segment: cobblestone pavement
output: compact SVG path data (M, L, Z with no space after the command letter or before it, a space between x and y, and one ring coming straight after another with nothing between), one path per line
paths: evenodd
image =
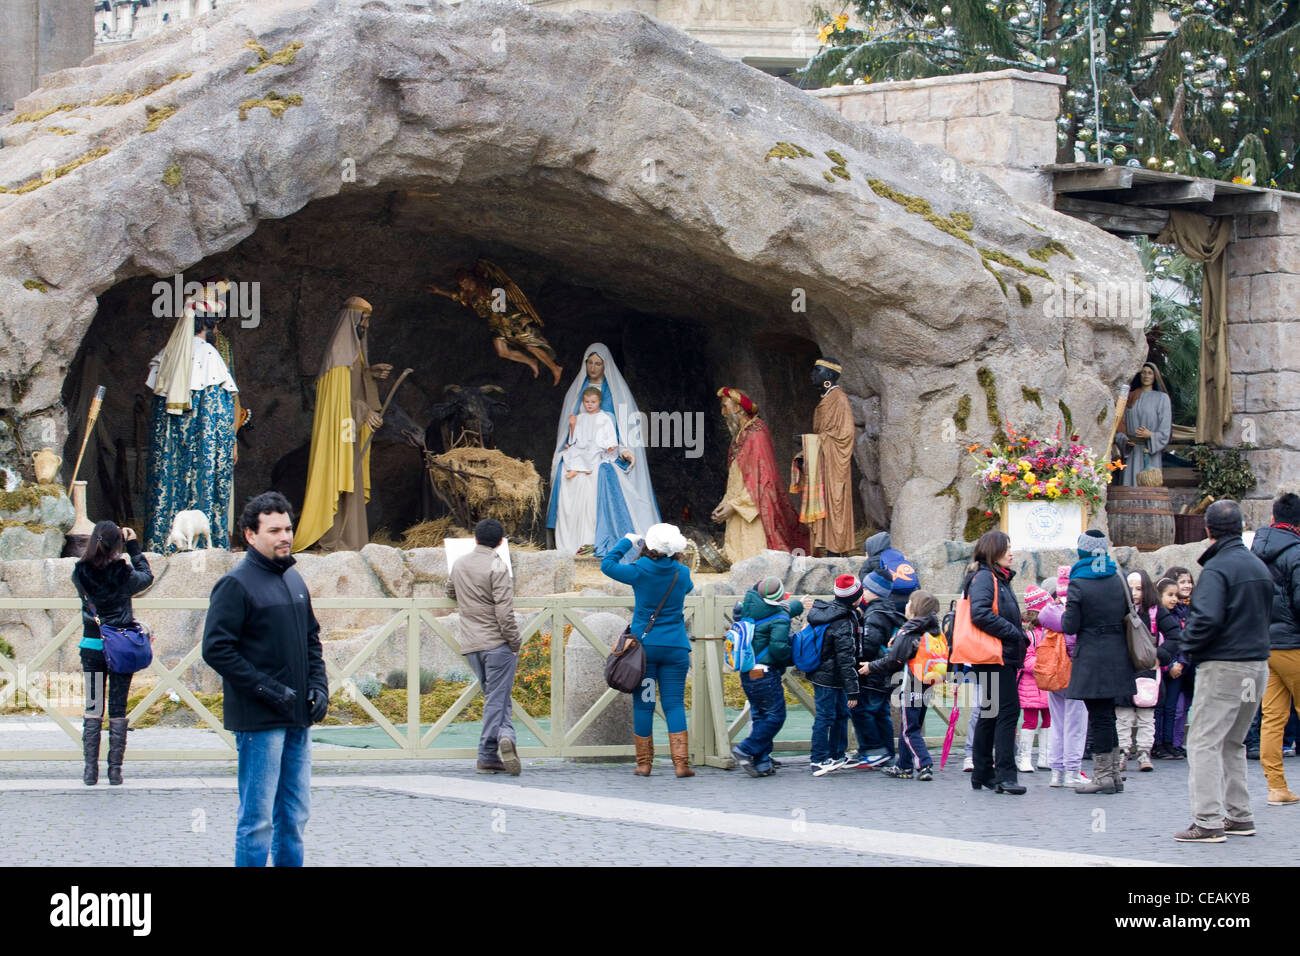
M312 815L307 834L310 865L487 863L532 864L755 864L1050 863L1130 862L1193 865L1293 865L1300 847L1300 808L1267 808L1265 782L1257 761L1248 765L1259 836L1213 845L1177 845L1170 836L1189 822L1186 761L1157 761L1155 773L1129 772L1125 794L1084 796L1048 788L1047 772L1021 775L1030 792L1021 798L971 790L958 755L932 782L891 780L874 771L850 770L812 779L802 757L788 756L776 776L754 780L739 772L697 768L697 777L678 781L667 759L660 759L650 778L636 778L627 764L525 758L521 778L475 775L472 761L316 761ZM0 831L3 860L38 864L225 865L231 861L235 808L234 761L136 762L128 748L124 788L82 787L77 763L12 761L0 765L0 802L10 823ZM63 747L48 725L0 717L0 749ZM212 748L218 739L206 730L133 731L130 748ZM84 846L85 827L118 826L126 838ZM125 823L106 824L120 800L140 801ZM1300 760L1285 761L1291 777L1300 776Z

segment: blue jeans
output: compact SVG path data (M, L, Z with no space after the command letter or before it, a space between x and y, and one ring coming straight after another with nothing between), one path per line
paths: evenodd
M783 668L770 669L761 679L753 680L745 672L740 675L742 688L749 702L751 711L751 730L749 736L736 747L754 760L756 770L767 770L771 765L771 756L774 737L783 727L787 715L782 680Z
M916 707L904 706L902 710L902 726L899 734L897 765L904 769L911 769L914 764L919 767L927 767L933 764L923 737L923 727L927 710L925 706Z
M863 689L859 704L848 712L858 738L859 751L865 753L894 755L892 718L890 712L890 697L888 693Z
M236 832L235 866L265 867L269 854L274 866L302 866L304 851L302 834L309 817L311 764L309 728L280 728L265 731L237 732L239 805Z
M685 732L687 728L684 703L684 686L690 663L690 652L688 648L645 645L646 669L641 689L633 695L634 735L642 737L652 736L657 686L669 733Z
M810 761L820 763L830 759L844 757L847 745L847 724L850 710L845 692L840 688L814 685L815 714L811 735L811 750ZM854 710L863 706L860 701Z

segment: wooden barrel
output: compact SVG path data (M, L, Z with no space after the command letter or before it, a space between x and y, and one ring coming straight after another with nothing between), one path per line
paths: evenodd
M1107 488L1107 511L1111 542L1117 546L1129 546L1144 550L1154 550L1175 543L1175 523L1170 492L1167 487L1149 487L1112 485Z

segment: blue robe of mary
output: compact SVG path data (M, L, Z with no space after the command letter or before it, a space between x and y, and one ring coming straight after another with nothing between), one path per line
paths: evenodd
M199 390L191 390L191 409L181 414L169 414L166 410L166 395L154 395L149 450L149 475L145 550L164 553L174 516L182 510L199 510L207 516L211 530L213 548L230 548L229 506L233 490L234 410L235 394L218 383Z

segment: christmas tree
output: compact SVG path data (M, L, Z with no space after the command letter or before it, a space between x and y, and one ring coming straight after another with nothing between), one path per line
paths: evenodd
M855 10L863 28L852 26L845 11L833 16L819 11L821 48L798 77L806 88L1016 68L1065 76L1058 132L1058 161L1071 162L1081 158L1300 191L1297 157L1300 110L1300 3L1295 0L1197 0L1193 3L1128 0L986 2L982 0L921 0L913 3L859 0L843 8Z

